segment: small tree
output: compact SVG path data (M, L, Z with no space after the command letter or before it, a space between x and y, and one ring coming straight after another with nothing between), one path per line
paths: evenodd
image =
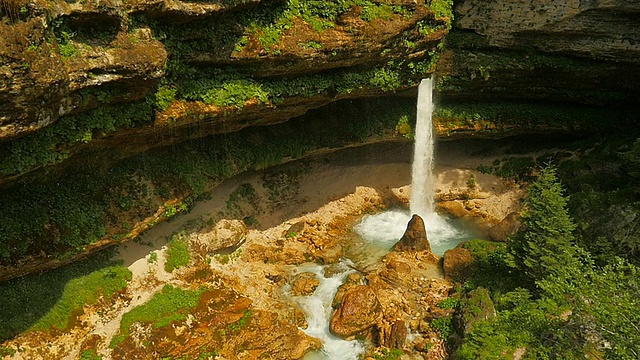
M574 239L572 232L576 227L569 215L566 206L567 201L563 195L563 189L557 178L555 166L548 166L542 169L536 181L530 185L521 219L523 227L509 242L509 251L514 256L516 264L530 280L535 281L544 279L553 274L562 267L575 263L575 247L571 246Z

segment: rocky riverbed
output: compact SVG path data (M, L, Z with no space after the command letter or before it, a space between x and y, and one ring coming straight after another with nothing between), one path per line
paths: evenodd
M321 341L306 334L308 316L292 295L311 296L321 279L300 275L300 266L311 263L324 264L324 277L331 277L353 246L356 235L352 228L363 216L389 208L406 208L410 194L410 145L394 143L344 150L254 173L247 173L223 183L212 192L210 199L197 204L189 213L153 228L137 242L121 245L119 256L134 275L126 290L82 310L68 331L26 332L2 345L17 352L10 359L75 359L86 353L95 353L104 359L191 358L242 359L296 359L322 347ZM382 353L384 348L397 348L417 359L443 359L447 357L444 342L429 323L448 311L435 305L448 296L453 284L444 277L438 257L429 250L413 250L388 252L377 264L351 263L352 269L333 301L332 331L345 339L363 339L368 354ZM439 210L471 219L487 233L517 208L522 192L517 185L474 170L479 163L493 160L486 156L468 157L471 150L450 146L437 167ZM184 289L197 295L190 308L176 310L181 315L159 323L150 320L127 323L137 308L177 290ZM176 241L185 244L189 254L188 263L168 271L172 245Z

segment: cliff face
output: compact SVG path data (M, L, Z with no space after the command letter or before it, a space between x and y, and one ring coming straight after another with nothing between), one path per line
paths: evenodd
M336 100L377 95L410 87L433 70L433 51L449 28L450 13L445 0L433 1L432 8L409 1L347 1L343 2L289 1L229 1L191 2L146 0L121 2L103 1L38 1L26 3L9 1L1 8L5 16L0 26L0 142L0 184L41 167L61 162L81 150L117 148L121 158L152 148L217 133L236 131L248 125L263 125L281 122ZM166 137L163 142L148 142L149 134Z
M584 0L550 1L517 0L511 1L491 1L463 0L456 6L456 26L461 29L474 31L486 37L489 45L504 48L534 49L543 52L560 53L595 59L636 63L640 63L640 3L632 0Z
M639 5L632 1L496 1L462 0L455 3L455 27L450 33L451 1L360 0L332 1L252 0L176 1L172 0L84 1L0 0L0 219L0 264L7 264L37 253L43 259L71 250L82 253L89 244L109 245L115 239L131 238L166 214L175 214L176 202L240 171L268 166L319 147L334 147L378 134L412 118L415 105L392 95L415 95L416 84L437 70L441 108L435 116L442 136L462 130L476 131L578 129L586 125L637 120L637 106L640 101L640 46ZM281 123L307 112L300 125L256 127ZM237 133L248 126L253 131ZM128 157L131 161L113 165ZM439 45L445 37L444 51Z
M565 102L594 105L628 106L640 102L640 6L636 1L617 0L595 1L585 0L557 1L490 1L462 0L457 2L455 9L455 30L448 39L449 49L441 60L439 69L444 75L440 85L444 98L457 101L479 100L536 101Z

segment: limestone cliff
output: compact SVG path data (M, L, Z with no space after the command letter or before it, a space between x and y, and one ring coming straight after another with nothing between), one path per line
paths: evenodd
M33 1L11 0L2 3L3 21L0 25L0 141L0 184L41 167L61 162L81 150L91 149L98 143L102 149L115 149L124 157L152 148L211 134L236 131L248 125L265 125L284 121L336 100L376 95L409 87L433 70L433 51L449 28L450 10L435 0L432 7L410 1L348 1L342 2L253 0L192 2L167 0L111 1ZM149 134L168 137L164 142L148 142Z
M444 98L457 101L497 100L518 101L546 101L594 105L635 106L640 100L640 4L634 1L618 0L592 1L588 0L554 1L495 1L459 0L455 8L455 31L449 39L449 49L441 60L439 68L444 75L440 82Z

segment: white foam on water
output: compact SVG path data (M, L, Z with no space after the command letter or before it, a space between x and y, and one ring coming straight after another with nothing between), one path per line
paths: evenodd
M363 239L375 247L382 248L389 250L401 238L405 231L408 223L411 218L411 212L403 210L391 210L372 215L365 215L359 223L354 226L355 232ZM474 238L472 233L464 229L463 225L454 219L450 219L435 213L431 213L423 217L428 238L433 252L438 255L443 255L445 251L456 246L461 242Z
M358 340L347 341L337 337L331 333L329 327L332 310L331 304L339 286L343 283L348 274L355 271L347 266L348 261L344 261L339 265L345 270L328 277L324 276L324 266L315 264L304 266L299 268L299 272L313 272L321 282L312 295L296 297L296 301L305 313L308 326L304 331L308 335L321 340L323 344L323 348L318 351L307 354L303 360L327 360L331 359L346 360L357 360L360 354L364 353L365 349L364 344Z

